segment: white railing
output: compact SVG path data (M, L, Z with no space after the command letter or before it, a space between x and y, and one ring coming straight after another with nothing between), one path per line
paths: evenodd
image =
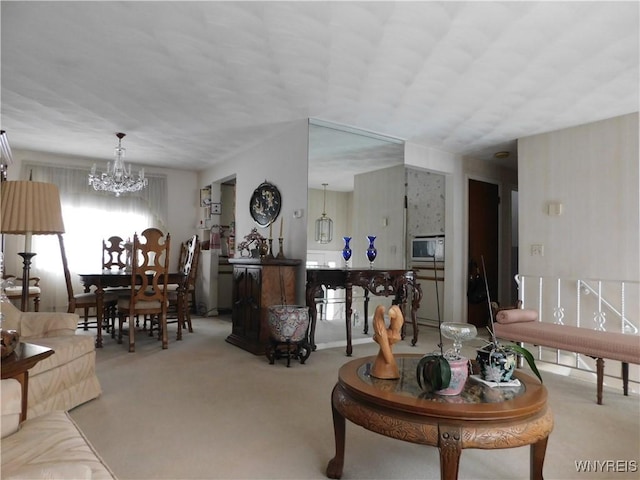
M524 308L530 308L539 311L539 321L605 331L613 331L631 335L639 335L640 343L640 281L614 281L595 279L585 279L516 275L515 279L518 286L519 296ZM589 357L584 355L537 346L537 360L589 372L595 372L595 361ZM638 392L640 385L640 368L636 365L629 365L630 390ZM617 383L621 378L620 369L608 365L618 362L608 361L605 375Z

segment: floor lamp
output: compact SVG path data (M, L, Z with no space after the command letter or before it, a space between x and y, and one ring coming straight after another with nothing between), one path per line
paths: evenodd
M4 181L0 184L1 194L1 234L20 234L25 235L25 243L24 252L17 253L23 258L23 272L21 310L28 311L28 295L31 259L37 254L31 251L31 243L32 235L64 233L64 226L62 216L59 193L56 185L48 183L29 181Z

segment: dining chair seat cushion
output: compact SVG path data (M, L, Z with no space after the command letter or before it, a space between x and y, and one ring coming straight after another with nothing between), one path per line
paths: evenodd
M5 291L8 296L22 295L22 286L10 286L5 288ZM28 294L30 295L37 294L41 294L41 288L37 286L29 286L28 289Z
M159 310L161 307L161 301L155 300L153 301L140 301L136 302L136 311L153 310ZM117 305L118 310L123 311L129 311L131 302L130 303L130 298L119 297Z
M95 292L88 292L84 293L74 294L75 303L77 308L81 308L86 305L92 306L96 304L97 298ZM118 298L117 296L105 291L103 299L103 303L108 303L115 302Z

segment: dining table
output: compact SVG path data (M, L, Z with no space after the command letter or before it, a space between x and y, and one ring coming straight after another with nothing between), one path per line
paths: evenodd
M102 327L104 323L104 296L105 288L122 287L131 287L133 282L131 272L119 269L105 269L101 271L93 273L79 273L80 280L84 288L85 292L90 292L92 287L95 287L96 301L97 334L95 344L96 348L102 348L103 344L102 335ZM174 284L178 285L177 292L178 296L182 297L179 303L186 301L186 292L183 287L184 283L184 272L170 272L168 275L167 285ZM182 340L182 311L178 308L178 330L176 340ZM140 284L142 279L138 278L135 284Z

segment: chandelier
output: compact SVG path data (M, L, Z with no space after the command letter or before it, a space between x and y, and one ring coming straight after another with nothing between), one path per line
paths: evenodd
M112 168L111 161L108 164L106 173L96 174L96 165L94 164L88 178L88 183L97 191L113 192L117 198L123 193L140 191L148 185L148 181L144 176L144 169L141 169L137 178L134 178L131 174L131 165L127 169L123 160L125 154L125 150L121 145L122 138L126 135L123 133L116 133L118 140L118 145L115 149L115 161Z
M323 199L323 212L320 218L317 219L315 223L315 239L317 243L323 244L327 244L332 241L333 231L333 221L327 216L326 211L326 188L328 184L323 183L324 190Z

